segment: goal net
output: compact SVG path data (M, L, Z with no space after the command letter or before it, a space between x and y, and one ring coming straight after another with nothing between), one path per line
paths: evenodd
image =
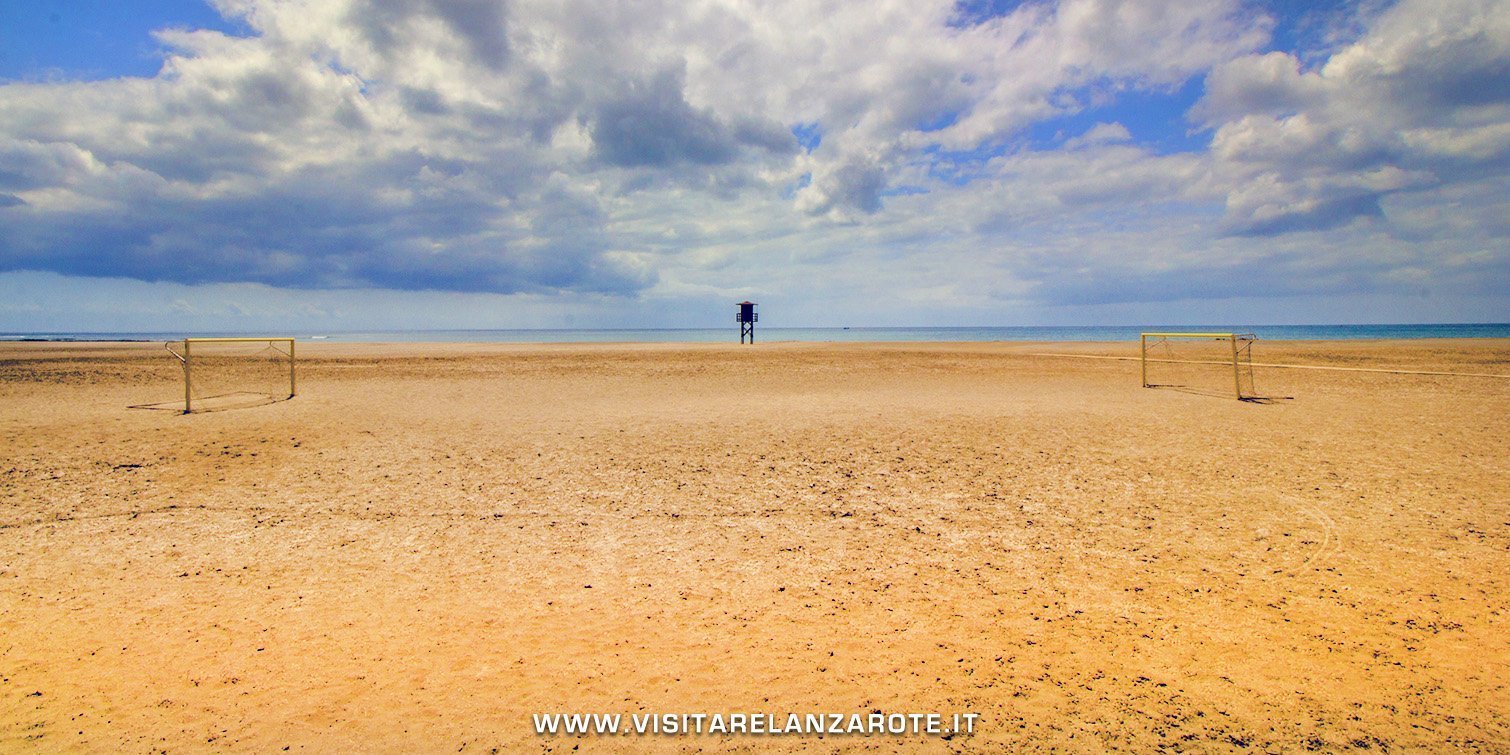
M181 361L184 374L184 413L253 406L291 398L296 394L294 338L285 337L240 337L236 338L191 338L167 342L166 348Z
M1187 332L1147 332L1140 336L1140 356L1143 387L1173 388L1198 393L1234 396L1240 400L1258 398L1253 384L1252 347L1257 338L1252 334Z

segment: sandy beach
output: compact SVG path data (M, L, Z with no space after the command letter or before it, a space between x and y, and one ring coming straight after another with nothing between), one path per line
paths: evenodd
M182 372L159 344L0 344L0 751L299 751L844 750L999 751L1003 749L1253 751L1510 751L1510 379L1257 367L1254 383L1267 402L1236 402L1218 376L1207 389L1141 389L1137 362L1072 356L1136 356L1136 344L300 344L296 399L197 415L130 407L182 400ZM533 713L858 712L978 713L975 732L950 736L544 736L530 726ZM1255 362L1510 375L1510 341L1261 342Z

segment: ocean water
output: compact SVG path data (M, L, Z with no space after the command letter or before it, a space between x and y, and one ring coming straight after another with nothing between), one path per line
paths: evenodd
M1136 341L1142 331L1200 331L1252 333L1265 340L1348 340L1449 338L1510 338L1510 323L1489 324L1297 325L1223 325L1201 324L1121 326L1070 326L781 328L758 328L758 341L847 342L910 341L929 342L1050 341ZM521 343L703 342L738 342L738 331L737 327L678 329L533 329L349 331L302 331L271 333L203 332L132 332L0 333L0 340L93 341L168 341L190 336L215 337L258 335L293 336L301 340L340 342L476 342Z

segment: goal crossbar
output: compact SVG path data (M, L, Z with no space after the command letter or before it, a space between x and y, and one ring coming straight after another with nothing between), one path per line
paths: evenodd
M1243 399L1240 358L1239 342L1250 343L1258 338L1252 334L1224 332L1143 332L1140 336L1140 355L1142 387L1151 387L1148 378L1148 362L1188 363L1195 364L1228 364L1229 360L1179 360L1150 358L1148 354L1148 345L1151 338L1156 342L1172 338L1189 339L1203 339L1230 342L1230 363L1233 371L1235 397L1239 400Z
M178 341L169 341L164 344L165 348L181 361L184 372L185 386L185 414L192 413L192 385L193 345L198 344L227 343L266 343L270 344L286 343L287 347L286 353L289 359L289 385L288 398L296 396L296 380L295 337L278 337L187 337ZM181 346L181 353L173 350L175 343Z

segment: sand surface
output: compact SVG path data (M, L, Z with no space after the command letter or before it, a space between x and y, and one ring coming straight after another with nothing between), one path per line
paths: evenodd
M1130 344L390 345L301 343L297 399L196 415L127 407L181 398L180 370L158 344L0 344L0 751L534 751L680 749L997 751L1010 748L1105 750L1510 750L1510 380L1259 368L1255 382L1268 403L1235 402L1219 376L1178 389L1140 389L1137 362L1033 356L1045 352L1132 356ZM960 737L537 737L531 712L871 712L979 713L976 732ZM1499 341L1260 343L1256 361L1510 374L1510 343Z

